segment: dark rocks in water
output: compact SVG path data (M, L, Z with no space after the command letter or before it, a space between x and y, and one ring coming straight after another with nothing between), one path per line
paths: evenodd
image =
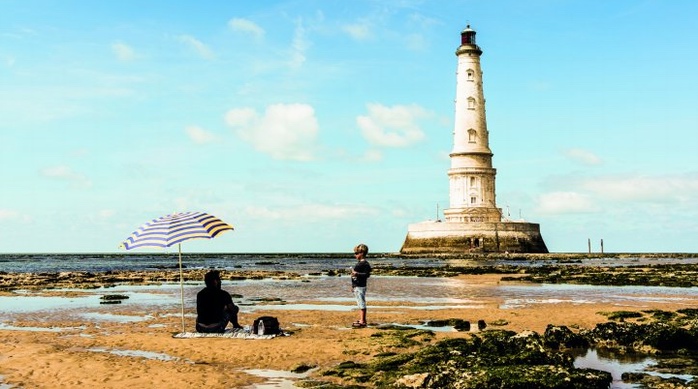
M697 351L698 349L698 333L694 330L684 328L661 323L652 323L647 326L646 336L642 339L642 343L658 350L667 351L675 351L683 349Z
M123 295L104 295L100 297L101 300L105 300L109 301L114 300L122 300L129 299L129 296Z
M632 347L635 342L644 333L639 329L640 325L633 323L625 323L608 322L604 323L599 323L594 329L581 331L581 333L590 343L604 347L616 348L617 347Z
M513 280L540 283L565 283L599 285L611 285L618 286L627 285L650 286L681 287L693 287L698 286L698 268L697 264L680 263L676 264L663 264L628 266L595 266L573 265L545 265L537 267L531 267L524 270L526 276L517 278L507 277L506 280Z
M425 326L436 327L442 327L451 326L458 331L469 332L471 328L471 325L469 321L464 320L456 318L450 318L452 319L438 320L432 320L425 322Z
M254 265L263 266L275 266L282 265L282 263L274 261L259 261L254 263L256 264Z
M602 347L619 355L634 352L645 354L662 354L662 360L646 370L666 374L698 375L698 320L692 319L693 310L671 315L663 312L645 312L649 317L671 317L667 322L636 323L611 321L598 324L594 329L575 332L565 326L548 325L543 336L531 331L517 332L493 329L461 338L452 338L429 344L414 337L396 334L410 334L408 330L379 333L371 335L385 338L384 347L416 347L418 351L403 353L384 352L376 354L371 362L361 364L346 362L333 369L327 370L324 375L342 378L345 382L368 387L428 388L532 388L536 387L557 388L608 388L612 381L611 373L591 369L574 368L574 356L560 351L564 349L582 349L590 347ZM664 378L644 373L624 374L623 381L636 383L645 387L695 387L680 378ZM451 325L447 320L428 322L429 325Z
M305 364L300 364L291 369L291 372L296 373L304 373L314 368L315 367L313 364L313 366Z
M648 373L632 372L622 372L621 377L622 381L626 383L640 383L646 377L650 375Z
M676 377L666 378L645 373L629 372L623 372L621 376L622 381L626 383L637 384L641 387L650 388L672 388L676 389L683 388L693 388L696 386L688 385L688 381Z
M121 304L121 300L106 300L104 301L100 301L100 304Z
M681 355L677 353L670 357L665 356L656 360L656 364L646 367L645 370L663 374L670 374L681 375L679 374L698 376L698 365L695 359L688 355Z
M548 325L543 336L545 346L552 349L571 348L585 348L589 347L589 341L582 336L573 332L567 326L560 326Z
M379 324L375 326L376 329L385 330L392 330L403 331L414 330L414 327L412 327L408 325L402 325L396 324L386 323L384 324Z
M572 357L545 348L543 338L535 332L518 333L502 330L491 330L466 338L454 338L441 341L433 345L426 346L416 352L380 358L364 365L345 363L324 373L363 383L368 383L373 387L463 388L532 388L536 387L559 388L608 388L612 380L610 373L587 369L574 369Z
M581 332L591 343L605 347L623 347L641 351L677 351L682 349L698 351L698 326L685 328L665 323L656 322L645 324L605 322L607 323L599 323L594 329Z
M130 296L122 295L104 295L100 297L100 304L121 304L122 300L128 299L129 297Z

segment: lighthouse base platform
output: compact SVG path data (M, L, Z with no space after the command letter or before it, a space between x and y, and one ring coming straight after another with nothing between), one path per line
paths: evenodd
M449 254L507 252L512 253L549 253L540 232L539 224L534 223L511 221L466 223L434 221L426 221L409 225L407 235L399 254Z

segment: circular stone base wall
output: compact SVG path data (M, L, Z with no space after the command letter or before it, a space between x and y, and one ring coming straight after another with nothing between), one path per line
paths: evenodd
M523 222L460 223L429 221L409 225L407 236L400 251L401 254L425 254L487 252L532 253L549 253L540 233L539 224Z

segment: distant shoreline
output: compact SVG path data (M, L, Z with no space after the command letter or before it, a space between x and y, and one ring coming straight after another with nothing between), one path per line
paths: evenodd
M397 252L377 252L368 254L370 257L389 258L433 258L480 259L484 258L491 259L567 259L614 258L698 258L698 253L682 252L612 252L602 253L598 252L586 253L569 252L535 253L438 253L403 254ZM269 258L292 257L317 258L339 258L352 257L351 251L343 252L264 252L257 253L245 252L190 252L182 253L182 257L201 256L231 255L243 257L258 257ZM137 252L99 252L91 253L87 252L65 253L38 252L32 253L0 253L0 256L32 256L41 255L64 256L140 256L144 255L159 256L170 256L177 253L169 251L141 251Z

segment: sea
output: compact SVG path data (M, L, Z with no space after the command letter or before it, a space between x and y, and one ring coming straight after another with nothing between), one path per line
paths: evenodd
M0 254L0 271L12 273L27 273L83 271L94 272L117 271L141 271L171 269L178 268L179 258L177 252L171 253L151 253L59 254ZM224 270L271 270L290 271L302 273L313 273L325 270L338 270L354 264L355 259L350 253L182 253L182 267L189 269L199 269L214 268ZM434 258L407 259L394 257L384 254L379 254L369 257L372 264L400 266L435 267L444 265L444 261Z
M178 268L178 252L157 252L155 253L36 253L0 254L0 271L12 273L85 271L90 272L121 271L141 271L171 269ZM183 268L194 269L214 268L224 270L275 270L305 273L314 273L326 270L342 270L353 264L355 260L351 253L181 253ZM393 253L377 253L369 255L368 259L372 265L402 267L439 267L445 265L503 265L538 266L561 263L558 255L551 259L537 257L530 259L523 258L512 259L503 255L495 258L485 257L476 260L448 259L425 256L405 258ZM626 254L622 255L584 254L574 254L574 264L596 266L620 266L675 263L698 264L698 254Z

